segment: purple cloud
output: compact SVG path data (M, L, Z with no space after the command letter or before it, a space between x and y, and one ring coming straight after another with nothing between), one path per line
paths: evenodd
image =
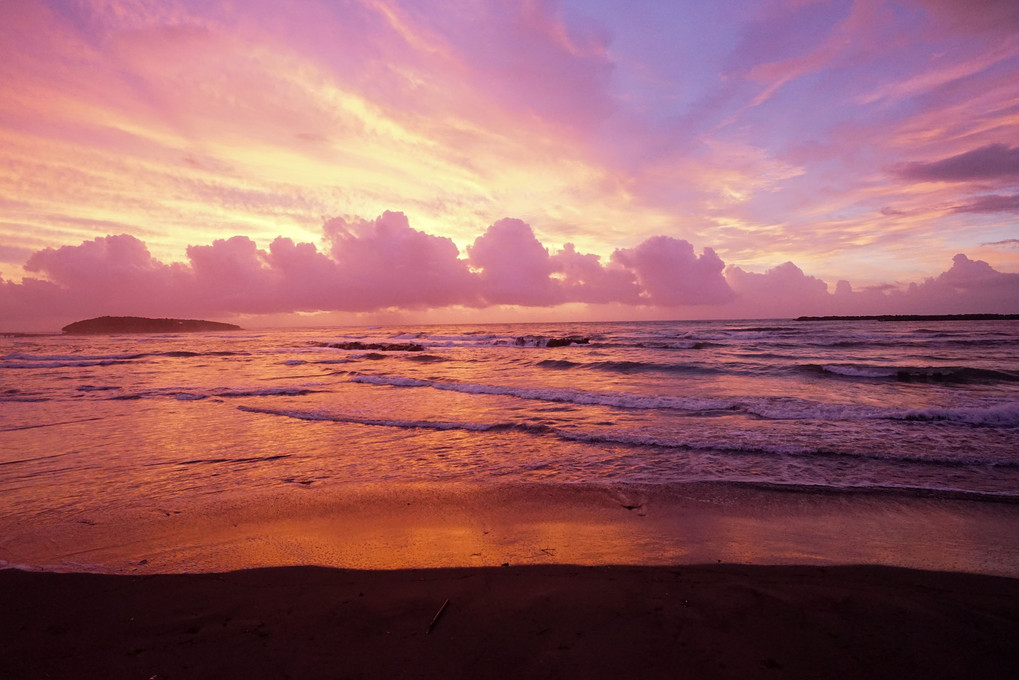
M996 246L1015 247L1019 247L1019 239L1014 238L1012 239L1007 239L998 241L983 243L982 246Z
M985 146L954 156L928 163L918 162L907 163L896 168L896 173L907 179L923 181L935 181L950 182L1019 177L1019 147L1010 147L999 143Z
M988 213L1011 212L1019 212L1019 194L1013 195L992 195L979 196L970 202L953 208L953 212L962 213Z

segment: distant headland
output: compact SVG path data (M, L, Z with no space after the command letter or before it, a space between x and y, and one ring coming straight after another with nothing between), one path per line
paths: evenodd
M1019 314L948 314L944 315L874 315L852 316L799 316L796 321L854 321L865 320L888 321L973 321L996 320L1019 320Z
M108 334L131 333L171 333L225 331L242 330L240 326L226 323L202 320L186 319L104 316L72 323L62 328L63 334Z

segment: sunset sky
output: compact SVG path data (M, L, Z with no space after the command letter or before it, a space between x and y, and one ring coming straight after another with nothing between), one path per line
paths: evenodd
M126 314L247 320L248 325L397 321L770 317L806 314L1019 312L1019 4L1012 0L729 1L465 0L184 0L0 1L0 330L51 330L82 317Z

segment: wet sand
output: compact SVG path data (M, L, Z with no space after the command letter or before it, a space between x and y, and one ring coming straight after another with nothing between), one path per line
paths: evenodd
M947 498L913 498L881 493L806 494L709 486L668 490L634 487L597 490L560 487L339 489L333 494L276 494L260 500L146 508L118 514L86 512L59 523L1 521L0 565L31 565L33 571L0 570L0 678L551 678L962 678L1019 677L1018 505ZM449 600L430 633L428 624Z
M111 575L0 571L0 678L446 678L513 677L570 678L906 678L1019 677L1019 579L871 566L859 567L709 565L666 567L555 566L363 571L291 567L186 575Z
M1019 504L872 492L813 493L692 483L671 488L631 486L507 485L500 486L420 485L338 486L334 489L288 489L261 495L246 491L236 497L153 505L131 509L105 508L44 520L35 516L21 521L0 515L0 566L27 566L51 571L135 574L221 572L262 567L315 565L359 570L568 564L669 566L679 564L837 565L877 564L926 570L978 573L1019 578Z

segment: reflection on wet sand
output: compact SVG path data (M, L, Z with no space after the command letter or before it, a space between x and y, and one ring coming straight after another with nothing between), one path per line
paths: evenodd
M522 564L681 564L722 562L768 564L883 564L928 569L1019 576L1008 550L1019 530L1019 506L1009 503L989 504L949 498L904 498L878 493L807 494L707 484L666 487L572 487L568 485L390 485L339 485L310 495L296 487L234 502L222 497L180 508L160 507L38 525L6 537L0 559L11 564L119 572L208 572L260 566L319 565L363 569L385 569Z

